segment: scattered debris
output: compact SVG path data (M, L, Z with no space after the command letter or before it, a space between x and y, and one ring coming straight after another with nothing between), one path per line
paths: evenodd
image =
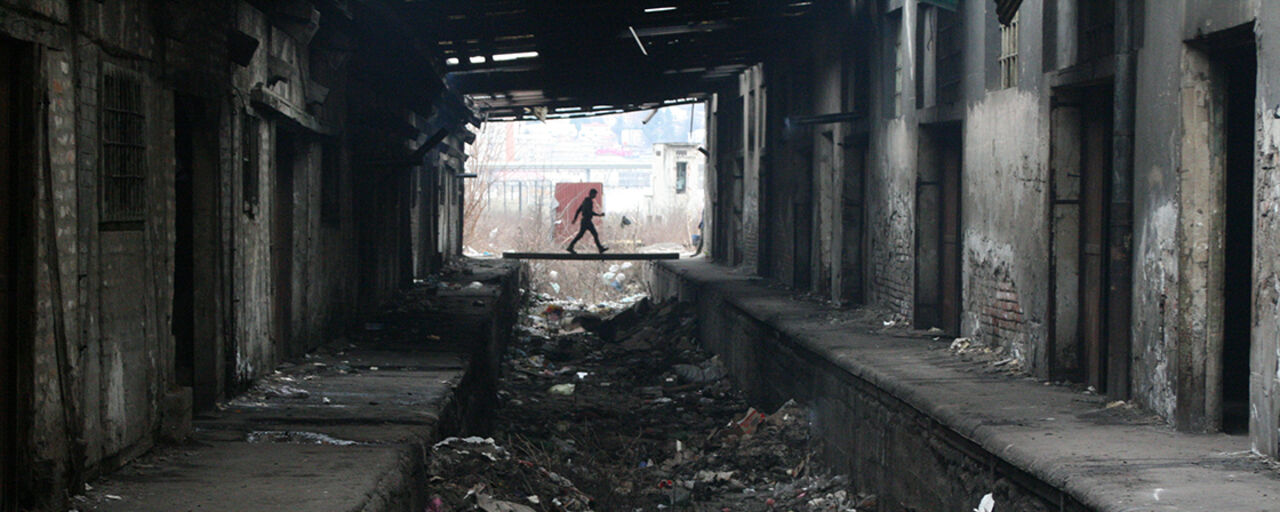
M551 394L567 396L573 394L575 390L575 384L569 383L559 384L550 387L549 391Z
M768 413L751 407L732 386L722 360L698 348L692 308L684 304L653 305L641 298L622 303L589 306L563 301L537 300L525 309L506 359L493 439L449 440L436 445L428 470L430 494L442 499L440 510L563 511L608 510L875 511L875 497L854 493L847 478L821 473L815 466L808 410L790 401Z
M973 512L993 512L994 510L995 502L992 494L990 493L983 496L978 507Z
M250 443L280 443L349 446L360 444L355 441L340 439L321 433L300 431L255 431L247 434L246 441Z

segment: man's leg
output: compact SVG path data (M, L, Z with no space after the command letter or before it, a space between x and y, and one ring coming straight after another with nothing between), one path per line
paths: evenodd
M608 248L602 245L600 242L598 233L594 226L594 223L589 223L585 225L585 229L590 230L596 245L599 252L602 253L608 250Z
M571 253L576 253L574 249L574 245L583 237L586 232L588 228L589 224L581 225L578 233L572 240L566 250Z

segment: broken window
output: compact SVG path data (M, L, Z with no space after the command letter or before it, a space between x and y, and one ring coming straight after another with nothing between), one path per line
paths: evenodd
M1009 24L1000 26L1001 40L1001 53L999 59L1000 75L1002 88L1009 88L1018 86L1018 55L1019 33L1018 29L1020 14L1015 14Z
M676 162L676 180L675 184L676 188L676 193L683 193L686 191L687 179L687 162Z
M145 132L146 120L141 78L135 72L104 63L100 92L101 116L101 147L100 222L108 229L141 230L146 214L146 143Z

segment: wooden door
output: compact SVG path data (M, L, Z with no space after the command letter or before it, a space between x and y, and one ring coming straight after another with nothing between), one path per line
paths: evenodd
M1080 239L1080 336L1084 354L1087 383L1100 392L1106 392L1107 370L1106 312L1107 304L1107 237L1112 127L1110 102L1104 88L1099 88L1097 94L1090 94L1085 103L1083 126L1082 185Z
M941 193L940 274L939 278L940 292L940 316L939 325L948 335L959 336L962 291L961 284L961 257L962 253L961 228L961 198L962 140L959 126L946 129L941 141Z

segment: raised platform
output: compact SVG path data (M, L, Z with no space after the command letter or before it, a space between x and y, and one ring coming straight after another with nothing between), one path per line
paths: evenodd
M440 277L447 285L429 294L409 294L404 304L369 318L370 322L340 338L341 342L278 366L248 392L194 418L195 431L187 444L163 445L116 472L96 480L72 503L83 512L150 512L191 511L394 512L427 510L425 459L440 436L483 434L496 406L498 365L516 319L520 265L493 260L468 260L465 272Z
M696 303L699 341L718 354L748 397L767 410L791 398L813 406L814 437L822 440L819 462L850 476L856 490L876 493L883 508L926 511L973 510L986 493L994 493L996 511L1033 511L1166 512L1199 510L1246 511L1279 510L1280 474L1251 453L1247 435L1177 433L1163 421L1126 403L1117 403L1075 387L1052 385L1004 371L1004 366L962 360L947 350L951 340L903 327L885 326L876 314L835 309L796 298L795 292L733 269L696 259L655 264L652 295L659 298L676 297Z
M503 252L503 259L516 259L527 260L531 259L544 260L674 260L679 259L679 253L672 252L654 253L570 253L566 252L560 253L509 252Z

